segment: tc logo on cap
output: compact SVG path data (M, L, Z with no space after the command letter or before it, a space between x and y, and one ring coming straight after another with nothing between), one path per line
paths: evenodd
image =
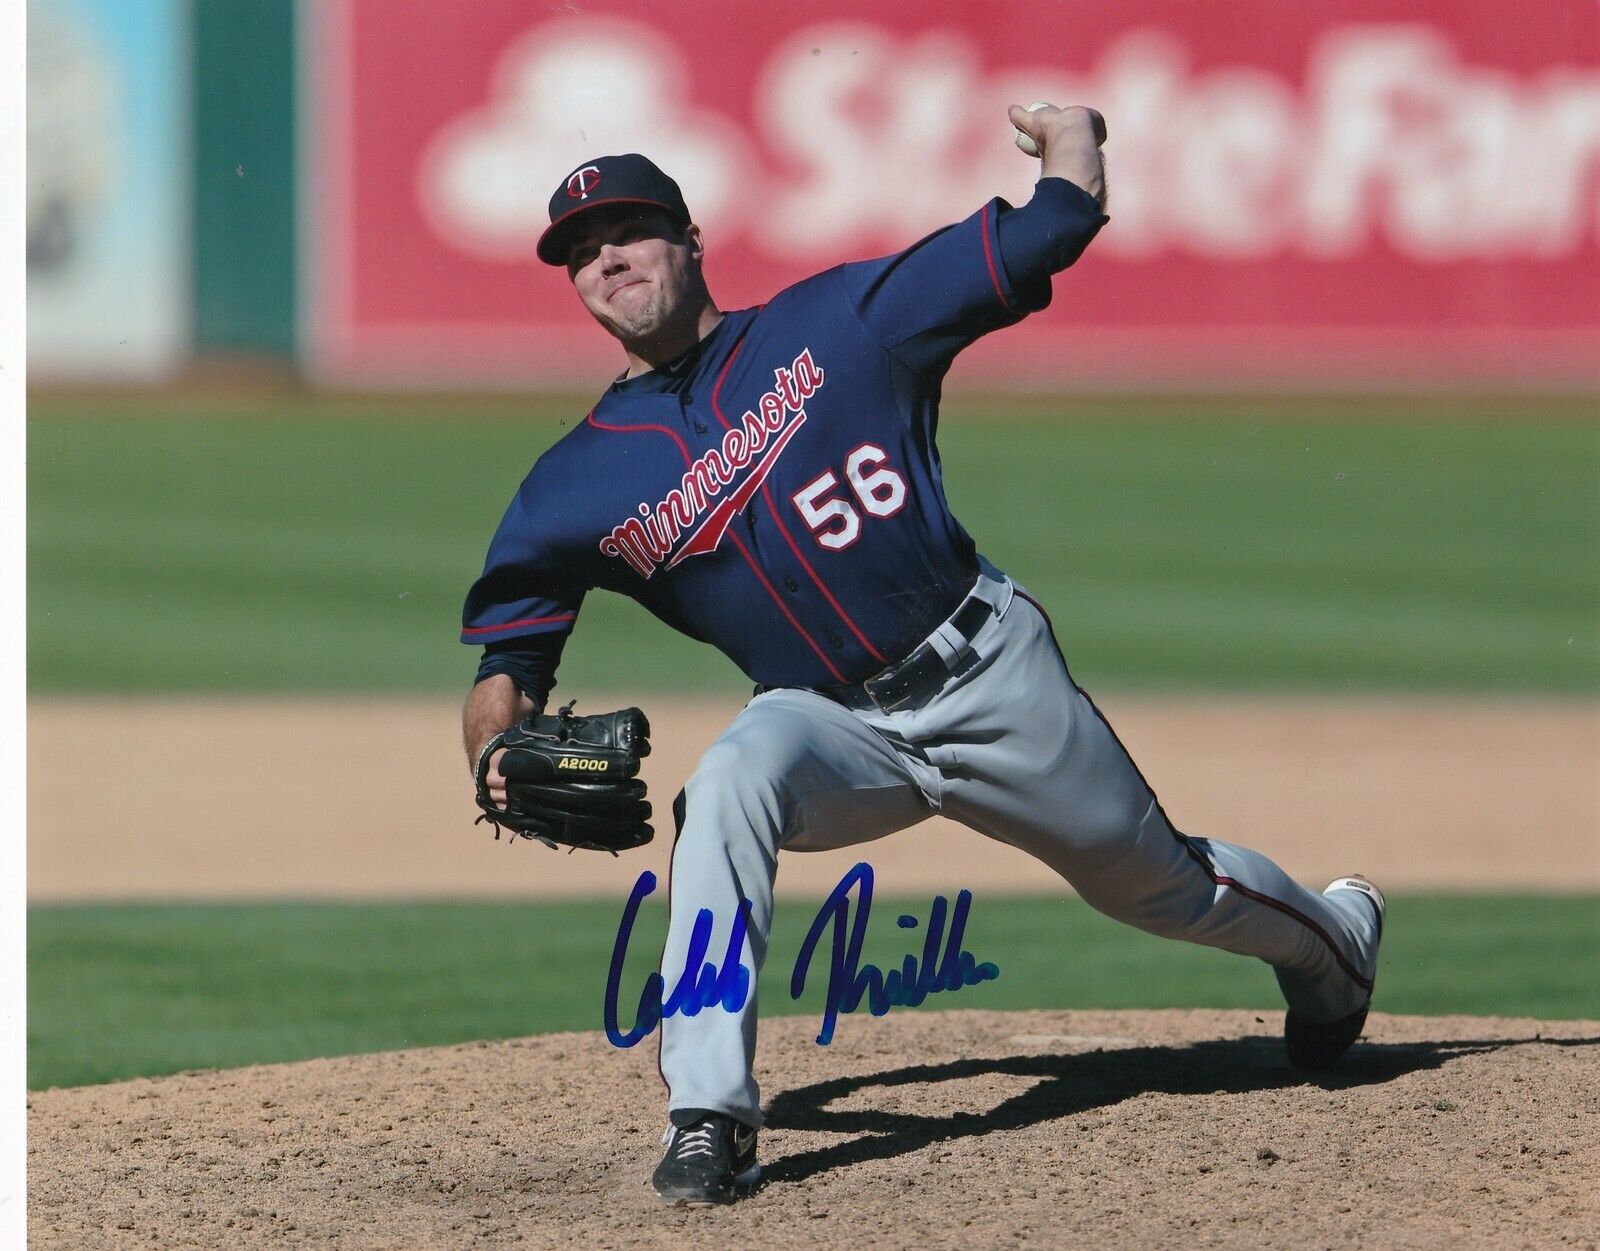
M587 199L589 195L600 183L600 172L596 165L588 165L573 173L566 182L566 192L569 197L575 199Z
M686 226L691 220L679 185L642 154L632 153L596 157L579 167L555 187L549 202L550 225L540 237L536 251L540 260L551 265L566 265L573 220L599 207L614 204L655 206Z

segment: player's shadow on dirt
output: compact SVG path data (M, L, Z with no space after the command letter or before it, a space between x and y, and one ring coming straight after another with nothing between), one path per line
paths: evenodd
M1033 1054L916 1066L820 1082L776 1095L765 1120L770 1128L858 1135L850 1140L785 1156L763 1167L763 1184L795 1183L819 1173L910 1153L934 1143L1014 1130L1107 1107L1149 1091L1185 1095L1235 1094L1308 1085L1308 1078L1289 1067L1277 1039L1243 1038L1168 1047L1152 1046L1057 1055ZM1531 1038L1411 1043L1360 1043L1334 1072L1314 1082L1323 1088L1339 1089L1384 1083L1407 1073L1438 1068L1449 1060L1538 1041L1557 1046L1600 1046L1600 1038L1538 1040ZM1028 1089L983 1113L956 1112L946 1117L868 1109L837 1109L829 1106L864 1091L868 1101L874 1090L932 1084L993 1075L1039 1079Z

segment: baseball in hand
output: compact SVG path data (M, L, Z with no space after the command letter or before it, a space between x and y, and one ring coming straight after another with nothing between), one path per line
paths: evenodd
M1015 129L1014 141L1017 147L1026 154L1033 157L1041 157L1042 155L1033 138L1020 129ZM1036 101L1028 106L1028 111L1032 112L1050 106L1048 101Z

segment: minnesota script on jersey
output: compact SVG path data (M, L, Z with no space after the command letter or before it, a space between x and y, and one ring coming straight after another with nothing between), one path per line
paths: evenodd
M681 361L613 384L583 422L538 459L504 516L464 610L462 642L488 644L535 633L571 631L587 590L599 586L634 598L668 625L718 647L758 684L817 687L859 681L905 656L947 616L972 585L978 568L973 542L947 508L934 441L941 382L954 356L975 339L1050 303L1048 272L1014 286L1000 259L996 222L1005 202L994 199L972 216L886 258L840 266L789 287L764 306L730 313Z

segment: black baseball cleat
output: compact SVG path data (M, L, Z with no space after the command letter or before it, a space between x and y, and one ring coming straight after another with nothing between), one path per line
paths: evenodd
M1294 1067L1307 1072L1323 1072L1332 1068L1360 1036L1369 1012L1370 1003L1349 1016L1330 1022L1313 1022L1300 1017L1290 1010L1285 1019L1285 1044L1289 1060Z
M732 1203L742 1191L758 1182L761 1168L756 1161L757 1131L724 1114L702 1110L680 1110L674 1114L674 1121L693 1122L671 1125L662 1139L668 1148L651 1181L662 1200L684 1207Z
M1307 1072L1323 1072L1332 1068L1361 1035L1370 1009L1371 997L1368 1001L1348 1016L1327 1022L1312 1021L1290 1010L1285 1017L1284 1037L1288 1059L1294 1067ZM1362 895L1375 914L1375 933L1371 956L1372 977L1375 981L1378 945L1381 941L1386 904L1382 895L1374 884L1360 876L1337 879L1324 890L1323 895L1344 891Z

